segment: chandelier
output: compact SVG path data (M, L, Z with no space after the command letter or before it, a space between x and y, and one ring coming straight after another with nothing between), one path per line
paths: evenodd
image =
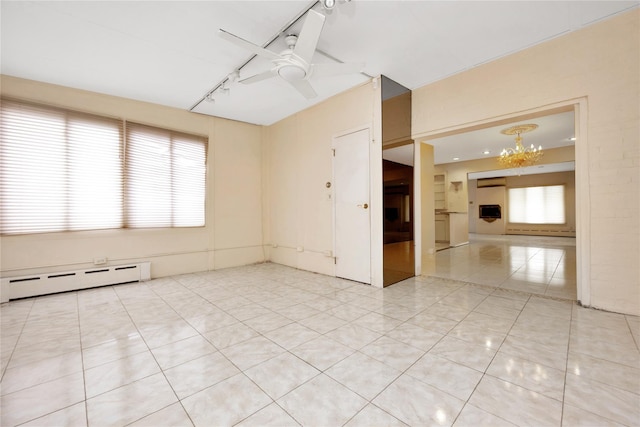
M498 158L499 163L506 168L513 168L533 165L539 161L543 154L541 145L537 149L533 145L525 148L522 144L522 139L521 134L535 130L539 126L536 124L521 124L502 130L501 133L507 135L516 135L515 140L516 144L515 148L504 148Z

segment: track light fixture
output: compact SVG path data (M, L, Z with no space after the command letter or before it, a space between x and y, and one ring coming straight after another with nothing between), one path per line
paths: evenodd
M334 8L336 4L336 0L321 0L321 3L324 9L329 10L333 9Z
M234 83L238 80L239 80L240 75L239 70L234 70L234 71L229 74L228 74L227 78L229 83Z

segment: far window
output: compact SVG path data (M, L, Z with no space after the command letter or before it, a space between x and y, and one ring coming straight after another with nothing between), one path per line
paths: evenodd
M127 122L127 136L126 155L127 163L125 183L126 217L126 225L134 228L149 227L192 227L205 225L205 187L206 165L206 143L204 138L163 129Z
M540 224L563 224L566 222L565 213L565 206L564 185L554 185L552 186L546 186L519 188L510 188L508 191L508 222L513 223Z

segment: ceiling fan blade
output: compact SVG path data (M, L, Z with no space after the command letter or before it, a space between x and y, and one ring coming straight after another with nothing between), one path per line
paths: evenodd
M313 10L309 10L295 46L293 53L308 64L310 64L316 49L320 35L324 25L325 16Z
M309 99L316 98L317 94L311 85L308 80L302 79L301 80L289 81L290 84L302 94L305 98Z
M248 50L253 53L271 60L275 60L282 59L280 55L268 50L261 47L239 37L224 30L219 29L218 34L220 37L241 47Z
M241 83L246 84L250 84L265 80L276 76L277 74L274 69L273 69L255 75L238 81Z
M363 69L365 65L364 63L317 63L313 64L311 76L316 77L322 77L339 75L346 74L351 74L360 73Z

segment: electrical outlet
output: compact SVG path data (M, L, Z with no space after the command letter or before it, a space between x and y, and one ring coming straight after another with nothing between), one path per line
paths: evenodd
M106 264L108 260L107 257L101 257L99 258L94 258L93 260L93 264L96 265L101 265Z

